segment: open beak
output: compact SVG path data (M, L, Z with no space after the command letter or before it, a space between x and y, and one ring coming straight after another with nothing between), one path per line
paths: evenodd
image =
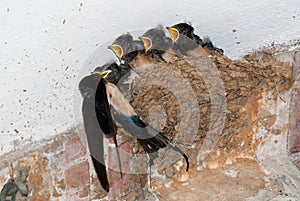
M121 46L113 44L113 45L108 46L108 48L112 50L119 59L121 59L123 55L123 50Z
M174 43L178 40L179 36L179 32L176 28L170 27L166 27L169 32L173 43Z
M106 78L108 74L112 72L111 70L107 70L103 72L100 72L96 71L90 73L93 75L97 74L101 76L101 78L105 79Z
M145 52L149 51L151 49L152 45L152 40L150 38L146 37L140 37L140 39L141 39L143 43L145 48Z

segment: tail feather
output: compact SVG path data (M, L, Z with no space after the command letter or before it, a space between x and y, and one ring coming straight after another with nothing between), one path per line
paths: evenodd
M158 153L157 152L160 148L164 148L168 145L175 151L179 153L183 156L185 160L187 165L186 167L186 171L188 171L189 167L189 161L187 156L178 146L174 145L172 145L168 139L164 136L159 133L155 136L147 139L138 139L138 141L149 156L150 158L149 163L151 167L154 163L154 159L158 157Z
M186 168L186 172L188 172L189 168L189 161L187 156L179 147L175 145L171 145L171 148L182 155L183 156L185 160L187 165Z
M120 156L119 147L117 141L116 135L113 136L114 143L116 147L116 149L118 160L119 167L120 173L121 178L123 176L122 171L123 173L122 168Z
M97 174L98 180L99 180L101 184L105 191L109 192L109 183L107 178L108 178L107 176L106 167L105 165L101 163L92 156L92 160L95 170Z

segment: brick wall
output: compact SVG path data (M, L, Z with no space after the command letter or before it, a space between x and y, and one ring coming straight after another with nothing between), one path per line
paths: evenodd
M65 133L53 137L53 138L34 143L23 147L2 157L0 163L0 183L1 189L9 177L8 163L12 161L16 176L16 170L20 167L25 167L29 170L28 185L30 192L27 200L41 201L52 200L61 200L84 201L103 199L104 200L114 200L120 196L120 190L130 192L129 186L124 190L123 182L127 183L128 177L124 173L122 179L119 172L109 169L108 174L111 188L109 194L102 188L98 180L89 156L85 143L84 132L77 129L73 129ZM108 163L112 166L116 166L118 163L116 152L113 146L108 145ZM121 155L122 161L121 161L123 170L128 168L129 164L125 156ZM118 141L121 145L121 149L129 151L129 144L124 142L122 144L122 140L119 136ZM108 144L113 144L113 140L108 140ZM22 199L19 195L18 199Z
M27 200L41 201L52 200L81 200L90 201L93 195L94 198L102 198L106 196L106 192L101 188L95 174L89 174L93 171L89 162L89 158L86 149L79 136L81 135L76 128L64 133L53 137L53 138L27 145L4 156L2 156L0 164L0 183L2 187L9 177L8 162L12 161L16 175L16 170L21 166L25 167L29 170L28 185L30 192Z
M293 70L294 82L291 95L290 116L290 128L288 140L288 153L291 159L298 168L300 171L300 51L296 51L294 55L294 59Z

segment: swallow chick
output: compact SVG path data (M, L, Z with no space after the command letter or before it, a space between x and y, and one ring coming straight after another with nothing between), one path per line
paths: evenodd
M83 98L82 111L84 127L86 132L87 139L88 145L90 151L92 162L94 166L97 176L104 190L109 191L109 185L106 168L104 156L103 134L108 137L112 136L116 147L118 147L116 136L117 132L117 129L111 113L109 103L107 98L106 85L105 77L109 74L110 71L105 71L101 73L95 71L90 75L85 77L80 81L79 85L79 89ZM122 171L119 152L116 148L119 161L119 166L121 177L122 175Z
M157 26L159 27L153 28L151 29L146 32L140 37L139 37L142 41L144 45L145 50L145 54L150 56L151 59L155 61L161 61L165 62L170 61L175 54L172 50L171 48L172 46L172 42L171 38L167 37L164 30L162 26Z
M100 67L95 68L94 72L95 71L101 72L109 70L110 72L105 78L105 80L116 85L122 93L123 94L127 97L131 93L132 85L134 81L138 75L130 66L127 62L118 64L114 62L115 63L109 63L104 65Z
M105 80L114 84L117 85L121 79L125 79L127 80L131 73L132 69L128 63L121 63L119 66L116 62L112 63L106 64L100 67L98 67L93 71L98 72L100 72L105 70L110 72L107 76L106 74Z
M185 23L181 23L175 25L171 27L167 27L168 32L169 31L173 44L173 50L180 55L193 57L204 56L208 56L209 54L202 46L203 42L201 38L194 34L194 28L191 26Z
M108 46L108 48L112 50L119 60L129 64L132 68L139 67L144 65L150 63L149 59L144 54L145 50L142 41L133 39L133 36L128 33L120 36L114 41L112 45Z
M212 53L218 53L223 54L223 50L215 47L212 42L208 37L203 40L197 35L194 32L194 27L186 23L179 23L177 24L167 28L171 36L171 38L174 44L174 49L176 49L184 55L187 56L206 56ZM192 40L194 44L190 43L188 39Z

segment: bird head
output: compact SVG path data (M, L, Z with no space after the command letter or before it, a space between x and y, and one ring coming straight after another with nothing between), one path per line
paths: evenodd
M134 41L132 35L131 35L128 33L120 36L114 41L112 45L108 46L109 50L110 48L118 58L120 60L124 60L128 62L130 62L137 54L138 49L136 41Z
M85 77L81 80L79 84L79 88L80 92L83 97L90 97L94 96L97 86L100 80L100 79L104 78L103 79L107 77L107 75L112 71L110 70L106 70L102 72L98 70L90 73L92 74Z
M102 78L105 79L108 75L108 74L112 72L111 70L106 70L102 72L101 71L97 71L91 72L91 75L98 75Z
M83 98L89 98L94 96L96 91L97 85L99 81L99 78L96 78L99 76L94 76L90 75L85 77L80 81L79 85L79 89L81 94Z
M145 48L145 52L147 52L152 48L152 44L153 44L151 39L147 37L143 36L139 38L142 40L142 41Z
M173 27L166 27L169 32L173 43L177 42L177 41L179 38L180 33L179 33L178 29L177 29Z
M121 60L123 56L123 49L120 45L114 44L107 47L110 49L111 49L118 58L119 59Z
M179 23L170 27L166 27L169 32L171 36L171 38L174 44L179 38L181 34L189 38L192 38L194 35L194 28L190 25L186 23Z
M162 26L157 26L159 27L153 28L144 33L140 38L141 39L143 43L145 48L145 52L149 51L150 49L161 50L166 51L171 45L171 39L166 36Z

